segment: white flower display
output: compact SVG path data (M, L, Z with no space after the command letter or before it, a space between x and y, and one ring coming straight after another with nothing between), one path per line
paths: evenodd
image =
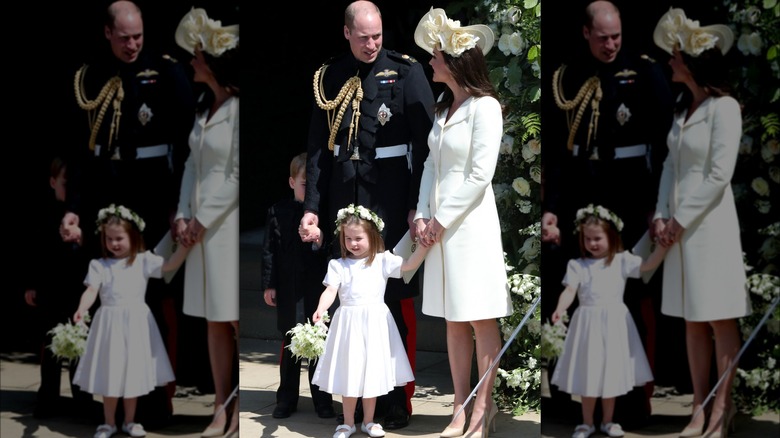
M753 178L751 185L752 189L760 196L766 197L770 195L770 190L768 182L764 178L760 177Z
M763 145L761 149L761 156L763 160L767 163L772 163L775 159L776 154L777 156L777 152L773 151L772 146L771 148L768 142L767 144Z
M739 38L737 42L737 48L745 55L750 55L757 56L762 53L763 43L761 36L758 32L753 32L749 33L743 33Z
M506 56L515 55L519 55L524 49L526 44L519 32L516 31L511 33L503 33L499 39L498 43L498 47Z
M770 179L775 182L775 183L780 184L780 167L776 166L771 166L769 169L769 173Z
M303 324L299 323L293 328L286 333L292 336L292 340L288 348L297 360L304 358L311 362L317 359L324 353L328 328L325 323L329 321L329 317L326 311L322 319L313 325L309 322Z
M513 181L512 186L516 192L523 196L529 196L531 192L530 185L526 179L522 177L518 177Z
M514 137L506 133L502 138L501 144L500 146L499 153L508 155L513 153Z
M84 354L86 346L89 329L87 325L90 320L88 312L86 312L83 320L75 324L69 321L65 324L59 323L52 329L48 333L53 335L52 342L48 347L56 357L70 361L76 360Z
M739 148L738 153L741 155L746 155L752 153L753 138L747 135L743 135L740 140Z
M567 329L566 325L564 323L568 321L568 316L564 313L562 320L555 324L551 324L549 321L542 324L541 347L541 358L550 360L557 358L563 351Z

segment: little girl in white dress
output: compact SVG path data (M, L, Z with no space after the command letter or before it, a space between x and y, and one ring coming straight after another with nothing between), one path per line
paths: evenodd
M552 316L552 322L557 324L577 296L580 305L573 314L565 340L564 350L560 356L550 383L559 387L562 392L581 396L583 423L576 427L572 438L586 438L595 432L593 415L597 398L601 397L603 414L600 430L610 437L624 436L621 426L612 422L616 397L627 393L634 387L652 381L653 377L636 326L623 300L623 295L627 278L639 278L639 274L659 267L667 251L659 245L644 263L640 256L622 250L620 234L623 224L615 214L604 207L591 205L577 211L576 222L579 235L582 258L570 260L563 283L565 287L559 298L558 304Z
M381 425L373 422L376 397L389 393L393 388L415 380L397 327L384 300L384 292L388 277L401 278L401 272L415 270L422 262L428 250L420 246L407 261L389 251L385 251L381 235L384 224L376 214L365 207L350 205L337 213L338 238L341 248L341 258L330 260L324 283L326 287L320 298L319 305L312 318L316 324L338 296L340 303L332 318L323 355L319 358L312 382L328 393L342 395L344 423L336 428L335 438L345 438L356 432L354 417L358 397L362 397L363 419L361 430L371 437L380 437L385 435Z
M144 222L137 214L125 207L112 205L98 212L98 225L104 257L90 262L85 284L87 288L73 317L75 322L81 321L99 294L101 304L91 323L85 351L78 364L73 381L84 391L103 396L105 423L96 428L95 438L107 438L117 432L115 413L119 398L123 397L124 417L123 431L131 437L145 436L144 426L134 421L137 398L150 392L157 386L161 386L175 379L157 324L144 300L148 278L161 278L163 273L175 270L185 261L187 251L181 244L167 263L162 257L144 249L142 234Z

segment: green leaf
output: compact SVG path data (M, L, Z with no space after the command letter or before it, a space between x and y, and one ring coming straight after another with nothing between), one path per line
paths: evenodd
M539 4L539 0L524 0L524 8L526 9L530 9L534 8Z
M528 49L528 53L527 58L529 62L533 62L539 56L540 50L540 46L538 45L533 45Z
M770 9L776 6L777 4L777 0L763 0L763 8L766 9Z
M768 49L766 57L767 60L770 61L774 60L778 55L778 45L773 45Z

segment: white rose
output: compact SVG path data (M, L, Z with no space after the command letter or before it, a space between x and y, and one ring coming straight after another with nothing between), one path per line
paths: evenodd
M509 40L509 46L510 50L513 55L519 55L525 48L526 44L519 32L515 32L510 35Z
M531 149L528 143L524 145L523 146L521 154L524 160L529 163L533 161L536 157L536 155Z
M771 179L776 183L780 184L780 167L776 166L773 166L769 168L768 172Z
M767 181L762 177L757 177L752 180L751 185L752 189L760 196L764 196L765 197L769 195L769 186Z
M528 181L521 177L517 177L513 182L512 185L515 190L522 196L530 196L530 185Z
M757 32L753 32L751 33L743 33L739 38L737 44L738 49L745 55L749 55L750 54L755 56L760 55L763 44L760 34Z
M766 147L773 155L777 155L780 154L780 142L776 139L771 139L763 146Z
M526 200L521 200L515 204L517 205L521 213L525 214L529 214L531 212L533 205L530 201Z
M766 144L762 146L761 151L761 156L763 160L767 163L770 163L774 161L775 155L776 155L768 145L769 144Z
M229 26L210 29L205 42L205 51L213 56L217 57L221 55L226 51L235 48L238 44L239 37L238 34L238 28L237 24L232 26ZM219 21L215 23L219 26Z
M760 199L755 201L755 205L760 214L767 214L770 212L771 208L771 204L769 201Z
M743 155L750 154L752 150L753 138L750 136L745 135L741 137L741 138L739 146L739 151L738 153Z
M531 139L528 143L529 148L534 152L532 153L537 154L537 155L541 153L541 144L539 140L537 139Z
M500 153L505 154L512 154L513 152L514 137L507 134L502 137L500 148Z
M532 166L529 172L531 177L536 184L541 184L541 174L542 172L540 167L538 166Z
M510 35L505 33L500 36L500 37L498 41L498 46L499 50L506 56L508 56L511 54L510 41L509 43Z
M475 47L479 38L471 34L460 29L454 29L449 39L452 53L452 55L457 57L467 50Z

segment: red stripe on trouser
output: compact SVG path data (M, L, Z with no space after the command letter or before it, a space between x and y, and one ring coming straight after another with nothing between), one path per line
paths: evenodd
M413 298L407 298L401 300L402 313L405 324L407 328L407 335L406 339L407 349L407 354L412 370L416 370L416 319ZM415 381L406 383L405 387L407 411L411 414L412 412L412 408L411 399L415 391Z

